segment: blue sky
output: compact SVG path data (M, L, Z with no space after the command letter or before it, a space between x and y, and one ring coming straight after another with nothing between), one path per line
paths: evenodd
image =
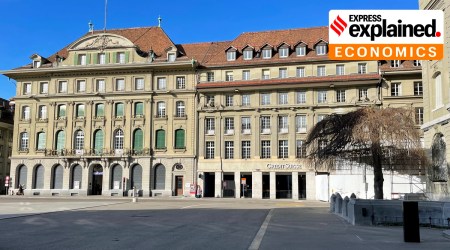
M156 26L159 14L163 18L162 27L172 40L176 43L187 43L230 40L244 32L296 28L328 25L328 11L332 9L418 9L418 0L327 0L305 1L294 0L276 1L257 1L253 0L241 1L230 0L226 1L196 0L190 1L108 0L108 7L107 28L122 28ZM37 53L45 57L50 55L74 41L88 31L88 22L92 20L95 29L104 29L104 6L105 0L0 0L0 30L1 34L0 43L0 70L12 69L29 63L31 54ZM0 97L9 99L15 95L15 81L4 76L0 76Z

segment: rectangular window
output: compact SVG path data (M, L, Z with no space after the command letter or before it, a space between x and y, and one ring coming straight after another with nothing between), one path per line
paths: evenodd
M296 55L299 56L305 56L306 54L306 46L297 46L296 49Z
M296 158L306 158L306 144L304 140L297 140L296 143Z
M326 70L325 66L317 66L317 76L326 76Z
M57 118L62 118L66 117L66 105L59 105L58 108Z
M157 103L157 116L158 118L162 118L166 117L166 107L165 102L161 102L163 101Z
M208 135L214 135L215 131L215 122L214 118L206 118L205 121L205 133Z
M336 90L336 102L340 103L344 103L346 100L346 91L344 90Z
M261 105L270 105L270 93L262 93L261 96Z
M306 103L306 91L298 91L296 94L297 105L298 104L302 104Z
M401 61L399 60L391 60L391 67L395 68L400 67L401 63Z
M368 99L368 89L366 88L360 88L359 91L359 101L367 101Z
M233 159L234 157L234 142L232 141L225 141L225 159Z
M162 77L158 78L157 79L157 90L166 90L166 78Z
M289 48L287 47L282 47L284 48L279 48L279 57L281 58L285 58L289 56Z
M81 118L85 116L85 106L82 104L77 104L76 107L76 118Z
M212 141L208 141L207 140L206 145L205 159L213 159L214 157L214 150L215 150L214 146L214 142Z
M279 140L278 151L278 158L279 158L283 159L288 158L288 140Z
M78 56L78 65L86 65L87 63L86 56L85 54L81 54L79 55Z
M327 91L318 91L318 103L326 103L327 101Z
M115 106L115 116L116 118L120 118L124 116L124 104L122 103L116 103Z
M105 92L105 80L101 79L100 79L96 81L96 91L99 92Z
M416 107L415 110L415 121L416 125L421 125L423 124L424 116L424 111L423 107Z
M299 77L305 77L305 68L303 67L297 67L296 72L296 76Z
M176 54L174 53L168 53L168 61L171 62L175 62L176 60Z
M288 104L288 93L286 92L281 92L283 93L278 93L278 102L280 105L284 105Z
M123 79L116 79L116 91L124 91L125 89L125 80Z
M299 133L306 133L307 131L307 124L306 115L297 115L296 118L296 132Z
M97 58L98 64L106 64L106 57L105 53L99 53Z
M336 75L345 75L345 66L342 64L338 64L340 65L336 65Z
M47 106L43 105L42 105L38 107L40 108L39 109L38 118L42 120L45 119L47 119Z
M249 141L242 141L241 147L242 153L241 152L242 158L243 159L250 159L251 153L251 142Z
M23 86L23 94L26 95L30 95L31 93L31 83L24 83Z
M135 90L143 90L144 88L144 79L142 78L135 78Z
M243 70L242 73L242 80L250 80L250 70Z
M367 72L367 64L365 63L358 63L358 74L366 74Z
M266 159L271 157L271 145L270 140L262 140L261 143L261 158Z
M242 106L250 106L250 95L246 94L244 94L240 97L242 97Z
M400 96L401 94L401 84L399 83L391 83L391 96Z
M260 121L261 129L261 133L264 134L269 134L271 132L270 121L270 116L261 116Z
M86 81L84 80L78 80L77 83L77 92L85 92L86 90Z
M278 132L281 133L288 133L288 116L284 115L283 116L279 116L278 119Z
M418 82L414 82L414 95L417 96L422 96L423 94L423 85L421 81L416 81Z
M214 72L207 72L207 82L214 82Z
M22 119L25 120L30 120L30 114L31 112L30 107L26 106L25 105L22 109Z
M241 117L241 128L242 134L251 134L251 121L250 117Z
M48 82L41 82L40 85L40 94L48 94Z
M214 107L215 105L215 99L213 95L206 95L206 105L209 107Z
M225 73L226 77L225 81L232 81L234 80L233 73L232 71L228 71Z
M265 59L270 59L272 56L272 49L263 49L262 52L262 58Z
M125 63L125 53L123 52L118 52L117 54L116 63L121 63L121 64Z
M234 95L226 95L225 105L229 107L234 105L233 96Z
M244 60L251 60L253 57L253 50L250 50L248 49L243 51L243 56Z
M316 51L317 55L325 55L327 52L327 46L324 44L320 44L322 45L317 45L316 47Z
M230 135L234 134L234 118L228 118L230 117L226 118L225 119L225 133L226 135Z
M228 51L227 54L227 61L235 61L236 59L236 51Z
M179 89L185 89L186 87L186 80L184 76L180 76L176 77L176 88Z
M103 104L99 103L101 104L96 104L95 109L95 116L98 117L104 117L104 104Z
M262 78L263 80L270 79L270 70L268 69L263 69L262 72Z
M287 68L279 68L279 78L286 78L288 77Z

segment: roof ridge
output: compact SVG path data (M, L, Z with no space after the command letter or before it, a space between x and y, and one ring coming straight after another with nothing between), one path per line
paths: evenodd
M240 34L246 34L263 33L275 32L286 31L290 31L307 30L316 29L327 28L327 26L317 26L313 27L308 27L300 28L282 29L277 29L271 30L257 31L243 32Z
M146 26L144 27L138 27L122 28L106 29L106 31L106 32L110 31L119 30L127 30L140 29L144 29L157 28L157 26ZM105 30L101 29L97 30L94 30L94 32L100 32L105 31Z
M226 43L231 42L234 40L230 40L226 41L216 41L202 42L186 43L176 44L179 45L183 46L188 45L200 45L207 44L222 43Z

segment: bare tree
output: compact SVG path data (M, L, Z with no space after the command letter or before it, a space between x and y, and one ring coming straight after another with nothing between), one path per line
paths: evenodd
M366 107L344 114L333 114L328 116L316 124L309 133L306 143L311 161L315 168L325 168L329 170L333 169L336 165L337 161L341 160L354 163L372 165L374 173L374 183L375 199L383 199L383 167L389 166L392 170L401 171L409 168L412 166L425 166L426 160L425 152L421 147L419 132L412 118L414 114L412 110L400 108L388 108Z

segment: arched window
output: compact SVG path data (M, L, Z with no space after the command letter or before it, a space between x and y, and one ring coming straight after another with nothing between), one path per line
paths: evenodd
M183 101L177 101L176 104L176 117L185 117L185 105Z
M178 149L184 149L185 147L185 131L182 129L179 129L175 130L175 148Z
M165 102L158 102L157 105L157 117L165 117L166 115L166 107Z
M140 117L144 115L144 106L142 102L137 102L136 104L135 102L135 106L134 113L135 117Z
M98 155L103 153L103 139L104 141L103 131L101 130L96 130L94 133L94 146L93 144L94 152L97 156Z
M131 181L131 188L136 187L137 191L138 190L142 189L142 168L140 165L136 165L132 168Z
M80 165L76 165L72 168L71 179L70 188L73 189L81 189L82 175L82 168Z
M85 116L85 108L84 104L77 104L76 107L76 118L81 118Z
M19 185L22 185L25 189L27 185L27 167L24 165L23 165L19 167L17 174L16 188L19 188Z
M166 148L165 141L165 130L164 130L161 129L156 131L156 149L162 149Z
M22 119L25 120L29 120L30 118L30 112L31 110L29 106L24 106L22 109Z
M119 165L115 165L112 170L111 173L111 181L110 188L113 189L121 189L122 187L122 167Z
M44 150L46 146L46 133L44 132L41 132L37 133L36 149L39 150Z
M114 138L114 148L115 150L119 149L123 149L124 139L124 135L122 130L120 129L119 129L115 131Z
M63 167L60 165L58 165L54 167L52 173L52 184L51 188L54 189L62 189L63 183Z
M158 190L165 189L165 166L161 164L155 167L155 172L154 189L160 189Z
M28 150L29 146L29 139L28 134L27 132L23 132L20 134L19 149L22 151Z
M123 117L124 115L124 104L122 103L116 103L115 106L115 117Z
M442 78L441 73L437 73L434 78L435 82L435 107L436 109L442 107L443 105L443 97Z
M141 151L143 147L143 133L141 129L137 129L134 131L133 140L133 150L137 151Z
M57 119L58 118L65 118L66 116L66 105L62 104L63 105L58 105Z
M61 130L59 131L57 131L56 136L56 143L55 141L56 146L56 150L60 151L61 150L65 148L65 131Z
M33 189L43 189L44 187L44 167L41 165L40 165L35 168Z
M81 130L77 130L75 133L75 143L74 148L77 150L82 150L84 147L84 132Z

